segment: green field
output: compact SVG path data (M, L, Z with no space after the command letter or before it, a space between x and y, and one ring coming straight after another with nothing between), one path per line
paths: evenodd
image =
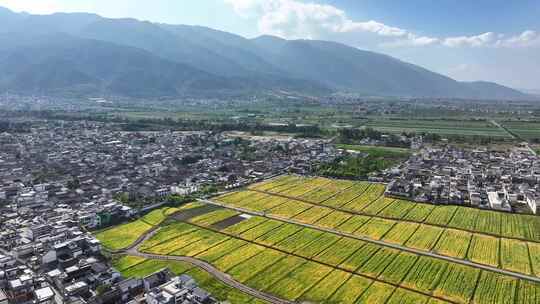
M156 209L145 215L136 221L106 229L100 232L96 233L96 237L102 242L102 245L111 250L119 250L128 247L142 235L154 227L162 223L168 215L181 209L167 208L162 208L160 209ZM187 209L192 205L187 204Z
M400 119L384 120L378 119L376 120L370 120L364 124L366 127L370 127L376 130L398 134L405 132L410 133L434 133L439 134L442 136L454 135L469 136L485 136L507 138L511 137L508 133L495 126L487 120L443 120L439 119L435 120L421 120L417 119L413 120L405 119Z
M536 121L505 121L499 123L507 128L511 132L515 134L524 140L528 140L536 142L540 141L540 122Z

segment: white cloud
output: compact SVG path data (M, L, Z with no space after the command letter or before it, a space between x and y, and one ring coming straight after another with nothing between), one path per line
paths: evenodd
M301 2L297 0L223 0L230 5L240 17L256 19L259 32L263 34L273 35L289 39L308 39L335 38L336 35L353 34L363 35L363 41L372 43L376 46L381 47L442 46L455 48L460 47L523 47L540 45L540 36L536 31L528 30L516 36L507 37L503 34L491 32L468 36L442 37L432 37L418 34L405 29L388 25L374 20L364 21L355 21L348 17L346 12L331 5L320 4L312 2Z
M315 3L306 3L295 0L223 0L233 7L236 13L243 17L258 18L258 28L261 34L266 34L279 36L284 38L295 39L303 38L314 39L332 33L336 34L343 33L367 33L376 35L385 38L398 38L407 39L413 35L406 30L397 27L393 27L373 20L362 22L358 22L350 19L344 11L330 5L319 4Z
M498 47L521 47L540 46L540 34L535 31L530 30L526 30L520 34L515 36L510 37L506 39L502 39L497 41L495 45Z
M445 38L442 43L443 45L451 47L460 47L464 46L477 47L488 46L492 44L496 41L497 35L492 32L487 32L482 34L473 36L465 36L453 37Z

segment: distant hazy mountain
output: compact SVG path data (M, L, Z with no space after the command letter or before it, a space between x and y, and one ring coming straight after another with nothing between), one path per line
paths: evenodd
M488 99L528 99L526 94L494 83L482 82L464 83L382 54L364 51L334 42L306 40L286 40L269 36L247 39L240 36L199 26L171 25L144 22L133 19L109 19L91 14L63 14L42 15L18 14L0 7L0 72L0 90L48 93L66 92L95 95L96 91L105 94L116 94L132 96L162 96L236 94L264 91L290 91L309 94L327 94L333 91L346 91L369 95L421 97L446 97Z

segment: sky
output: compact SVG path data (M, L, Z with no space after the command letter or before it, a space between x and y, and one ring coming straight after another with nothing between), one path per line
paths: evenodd
M55 12L90 12L112 18L129 17L148 21L178 24L201 25L238 34L248 38L266 34L289 39L316 39L336 41L355 47L387 54L463 81L483 80L496 82L516 88L540 90L540 1L534 0L509 1L497 0L410 0L406 1L386 0L0 0L0 5L16 11L24 11L36 14L47 14Z

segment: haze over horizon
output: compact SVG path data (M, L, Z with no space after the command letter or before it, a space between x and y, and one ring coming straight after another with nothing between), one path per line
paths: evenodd
M452 1L439 1L435 4L423 0L405 3L393 3L389 1L301 0L208 0L186 3L165 0L149 1L85 1L50 0L42 1L18 0L0 0L0 5L18 12L25 11L34 14L48 14L56 12L89 12L112 18L123 18L127 17L163 23L200 25L231 32L250 38L262 35L272 35L288 39L311 39L335 41L359 48L386 54L419 65L461 81L472 81L479 80L492 81L518 89L539 90L537 80L540 76L540 35L538 31L540 21L535 18L540 12L540 4L530 1L511 3L500 1L476 1L472 3L456 3Z

